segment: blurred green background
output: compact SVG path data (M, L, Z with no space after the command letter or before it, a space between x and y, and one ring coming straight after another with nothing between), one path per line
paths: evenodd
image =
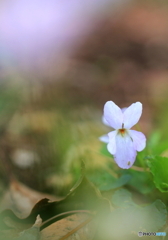
M107 190L119 187L129 182L128 188L136 192L138 187L141 194L151 193L154 185L146 183L152 177L140 172L135 175L137 182L134 181L134 170L130 170L132 181L129 174L124 175L113 162L112 156L106 152L106 146L99 141L98 137L109 132L109 128L103 125L102 121L103 107L106 101L111 100L121 107L126 107L139 100L143 105L143 114L140 121L141 131L146 134L149 143L143 155L153 153L156 149L156 153L166 156L168 148L168 113L167 109L168 103L168 14L167 1L128 1L114 7L113 3L103 7L100 15L100 10L94 13L95 19L91 18L92 28L88 30L84 29L85 33L77 38L75 32L69 46L65 40L65 45L68 55L62 52L58 54L59 45L55 38L46 55L44 50L43 55L40 51L33 54L33 50L19 39L22 48L11 48L12 45L1 46L2 50L0 72L0 193L2 198L11 181L15 179L38 191L59 196L64 196L79 177L81 173L81 162L85 162L86 171L89 179L93 181L101 190ZM4 34L3 30L10 31L8 24L1 19L0 32ZM9 34L4 36L10 44L15 35ZM139 159L134 165L143 166L141 155L138 155ZM46 46L38 39L33 49L39 45ZM76 27L73 22L68 31L73 32ZM67 31L66 27L60 31ZM87 15L84 15L82 20L84 20ZM103 184L107 179L108 184ZM51 32L54 33L54 25ZM63 17L67 14L62 12ZM162 141L159 149L158 144ZM1 9L6 6L2 4ZM155 198L150 194L151 199Z

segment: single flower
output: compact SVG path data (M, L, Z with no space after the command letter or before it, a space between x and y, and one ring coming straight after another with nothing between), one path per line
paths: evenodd
M100 136L100 140L107 143L107 148L110 153L114 156L115 161L120 168L127 169L131 167L134 163L137 155L137 151L141 151L145 148L146 144L146 138L144 134L138 131L134 130L130 130L139 120L141 116L142 112L142 104L139 102L134 103L127 108L121 109L112 101L107 101L104 108L103 122L107 125L116 130L110 132L106 135Z

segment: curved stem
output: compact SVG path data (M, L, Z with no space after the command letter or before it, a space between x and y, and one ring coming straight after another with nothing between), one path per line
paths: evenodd
M86 210L73 210L75 211L70 211L59 214L49 219L42 223L40 227L40 231L41 231L48 226L57 221L62 219L63 218L64 218L77 213L85 213L89 214L93 216L94 214L93 212Z

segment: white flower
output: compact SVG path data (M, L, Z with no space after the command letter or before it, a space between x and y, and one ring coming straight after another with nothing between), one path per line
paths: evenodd
M127 169L131 167L135 161L137 153L137 151L141 151L145 148L146 144L146 138L144 134L138 131L129 129L134 126L139 120L141 116L142 112L142 104L139 102L134 103L129 107L122 110L112 101L107 101L104 107L104 111L103 122L107 125L115 129L115 130L107 134L100 137L100 140L107 143L107 148L110 153L114 156L115 161L120 168Z

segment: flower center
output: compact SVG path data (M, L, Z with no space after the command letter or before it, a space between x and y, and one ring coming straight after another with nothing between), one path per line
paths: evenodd
M123 135L122 136L126 133L126 129L123 128L118 130L119 134Z

